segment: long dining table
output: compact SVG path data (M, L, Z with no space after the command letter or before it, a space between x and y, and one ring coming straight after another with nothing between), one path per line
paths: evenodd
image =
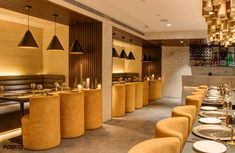
M207 124L200 123L199 120L201 118L198 114L197 116L192 127L187 139L184 146L182 152L180 153L202 153L200 152L195 149L194 150L193 144L198 141L204 140L208 140L210 139L206 139L198 136L193 133L193 129L198 126L201 125L205 125ZM217 140L213 140L216 141L225 145L227 149L226 153L235 153L235 145L229 145L228 146L227 141ZM225 119L224 121L223 119L221 124L224 124L225 126ZM226 110L218 109L218 111L224 111ZM235 112L234 110L233 112Z

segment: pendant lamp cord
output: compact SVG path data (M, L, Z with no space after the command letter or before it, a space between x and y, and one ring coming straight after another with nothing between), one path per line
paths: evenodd
M29 8L30 10L29 6L27 9L28 19L28 31L29 29Z
M56 34L56 19L57 15L55 13L54 16L55 20L54 18L55 24L55 36Z
M126 37L122 37L123 39L123 51L124 49L124 38Z

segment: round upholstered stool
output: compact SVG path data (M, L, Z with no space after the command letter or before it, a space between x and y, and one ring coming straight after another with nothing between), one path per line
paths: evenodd
M39 96L31 97L30 100L30 111L28 115L24 115L22 119L21 118L22 126L22 132L23 144L24 148L31 150L45 150L53 148L59 145L61 140L60 127L60 99L58 95L54 95L52 96Z
M99 89L83 89L84 93L84 113L85 129L96 129L101 127L102 125L102 97L101 90Z
M145 80L143 83L143 105L148 105L148 104L149 96L148 98L149 94L149 81Z
M80 136L84 134L84 92L82 91L80 92L63 92L59 94L60 96L60 115L61 133L61 137L64 138L69 138L76 137Z
M112 86L112 117L120 117L125 115L125 84L116 84Z
M125 112L134 112L135 110L135 83L126 83L125 86Z
M161 89L162 91L162 87L161 80L151 80L149 86L149 100L155 100L159 98L161 98L162 93Z
M180 153L180 140L178 138L172 137L166 137L164 138L160 138L147 140L139 143L133 147L127 152L129 153Z
M143 106L143 82L136 82L135 85L135 108L142 108Z

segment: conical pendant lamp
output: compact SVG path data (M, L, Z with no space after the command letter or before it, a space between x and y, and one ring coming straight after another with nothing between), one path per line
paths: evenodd
M112 51L112 57L119 57L119 56L115 48L113 46Z
M29 9L33 7L31 6L26 5L25 8L27 10L28 18L28 29L25 34L21 40L18 45L18 47L25 48L38 48L38 46L30 30L29 29Z
M120 58L127 58L126 51L125 53L124 46L124 38L126 37L122 37L123 41L123 48L120 55Z
M135 60L135 58L131 50L131 45L132 39L130 39L130 51L128 57L129 60Z
M70 50L70 54L83 54L84 52L78 40L75 40L73 44L72 45L71 49Z
M112 57L118 57L119 59L119 56L113 44L113 40L116 34L114 33L113 33L112 46L113 46L112 51Z
M56 18L59 16L57 14L53 14L53 15L55 19L55 34L52 39L47 49L48 50L64 50L64 49L59 40L57 36L56 35Z

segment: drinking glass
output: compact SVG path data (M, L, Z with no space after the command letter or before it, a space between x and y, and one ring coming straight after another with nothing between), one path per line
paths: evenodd
M60 89L60 86L58 82L53 83L55 84L55 89L57 92L59 87Z
M43 89L43 88L42 84L38 84L37 86L37 90L38 89L41 94Z
M229 125L230 129L231 127L231 140L226 143L230 145L235 145L234 139L234 135L235 121L235 116L230 114L228 116L230 117L226 118L226 124L228 121Z
M30 85L32 89L32 93L34 94L34 91L36 87L36 84L35 83L31 83Z
M1 94L4 90L4 86L0 86L0 92Z

